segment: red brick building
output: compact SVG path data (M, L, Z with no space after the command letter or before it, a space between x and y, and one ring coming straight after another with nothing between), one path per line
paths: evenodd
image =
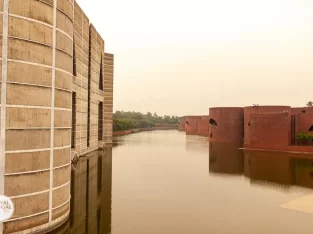
M181 131L185 131L185 127L186 117L184 116L179 118L178 130Z
M243 108L239 107L218 107L216 108L210 108L210 117L209 121L210 125L209 136L209 142L242 142L243 138Z
M251 138L250 129L251 131L250 122L250 117L253 113L254 115L254 118L258 118L255 115L260 114L267 114L282 113L288 111L290 114L291 110L290 106L247 106L249 107L244 107L244 145L249 145L250 143ZM267 124L264 125L264 122L262 126L257 127L261 129L263 125L264 128L268 128ZM266 118L270 118L268 115L267 117L263 116ZM259 117L262 118L262 116Z
M186 116L185 126L185 130L187 135L197 135L198 131L198 122L200 118L200 116Z
M209 136L209 117L208 115L206 116L201 116L198 120L198 131L197 135L202 136L210 137Z

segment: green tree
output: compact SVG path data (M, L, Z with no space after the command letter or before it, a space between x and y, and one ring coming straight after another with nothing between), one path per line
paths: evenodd
M311 101L309 101L306 105L309 107L313 107L313 102Z

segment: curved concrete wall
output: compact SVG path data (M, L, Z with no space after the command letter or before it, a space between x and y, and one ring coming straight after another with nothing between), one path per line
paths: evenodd
M208 121L214 120L217 124L217 126L211 124L209 128L209 142L242 142L243 138L243 108L235 107L222 107L220 108L210 108L210 120Z
M262 114L281 113L287 110L290 114L291 110L290 106L247 106L249 107L244 107L244 145L249 144L250 140L250 130L249 126L250 116L252 114Z
M181 131L185 131L185 127L186 117L180 117L179 120L178 130Z
M0 233L10 233L17 232L28 233L46 230L65 220L69 216L70 199L71 146L80 154L98 149L98 145L101 140L109 141L112 137L113 78L114 56L104 52L104 42L93 26L89 24L88 18L74 0L0 0L0 10L3 17L0 26L2 36L0 44L2 49L1 58L1 111L0 174L0 193L11 198L15 206L14 216L0 225Z
M70 190L71 110L73 62L73 2L69 0L48 1L26 0L4 0L1 8L3 13L2 36L2 62L1 115L7 118L1 122L1 138L6 140L1 145L1 164L3 163L0 176L5 178L0 183L0 193L10 197L15 205L15 211L13 217L4 223L2 232L7 233L22 231L25 233L45 229L67 218L69 210Z
M197 135L201 136L205 136L208 137L209 135L209 116L201 116L199 120L198 121L198 131Z
M201 118L198 116L187 116L186 119L185 124L185 128L186 134L191 135L197 135L198 129L198 120Z

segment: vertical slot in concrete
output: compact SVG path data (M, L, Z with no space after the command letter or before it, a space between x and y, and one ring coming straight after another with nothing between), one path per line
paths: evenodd
M103 139L103 102L100 102L99 104L98 111L99 109L98 124L98 141L102 141Z
M103 58L101 53L100 71L99 84L99 88L102 92L103 90L103 85L104 87L103 82Z
M92 45L91 36L91 27L89 27L89 55L88 72L88 106L87 129L87 147L90 147L90 114L90 108L91 90L90 91L91 85L91 52L91 43Z
M73 92L72 95L72 122L71 139L71 148L75 149L75 139L76 135L75 133L76 117L76 92Z

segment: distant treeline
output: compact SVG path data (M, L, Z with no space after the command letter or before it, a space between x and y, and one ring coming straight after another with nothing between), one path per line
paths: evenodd
M165 115L163 116L159 116L155 113L153 114L149 112L145 114L138 112L131 111L133 112L116 111L113 115L113 131L122 131L131 129L142 128L143 128L172 125L178 124L178 117L176 116L169 116Z

